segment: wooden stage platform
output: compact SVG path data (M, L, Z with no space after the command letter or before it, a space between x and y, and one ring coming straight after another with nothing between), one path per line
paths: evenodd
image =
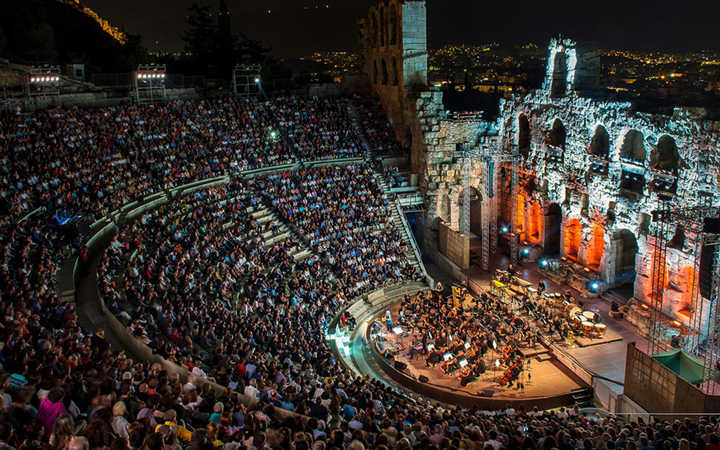
M455 393L473 396L490 397L496 400L510 401L520 399L527 400L563 396L572 390L584 387L583 383L553 358L543 358L542 355L548 355L547 349L520 349L522 353L530 355L525 359L524 368L518 380L526 386L522 390L515 387L502 386L498 383L506 370L502 367L494 368L492 363L499 354L488 351L484 359L488 369L482 375L463 387L457 376L443 373L439 365L427 368L424 357L416 355L412 360L405 350L394 354L394 360L399 361L407 365L405 372L417 380L422 376L428 378L428 385ZM404 348L408 348L410 338L397 335L392 332L384 332L388 342L392 344L398 344Z

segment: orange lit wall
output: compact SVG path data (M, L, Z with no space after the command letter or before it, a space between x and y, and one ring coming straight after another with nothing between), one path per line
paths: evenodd
M516 224L517 232L521 233L520 239L525 240L525 236L523 236L525 220L525 210L526 198L521 189L517 196L517 201L515 214L516 218L515 220Z
M530 207L529 211L528 224L528 233L527 239L530 243L535 244L540 242L540 231L542 227L542 211L539 202L533 202Z
M599 269L603 253L604 245L604 229L599 223L592 223L592 233L590 242L585 254L586 264L589 267L595 270Z
M565 255L571 258L577 258L581 240L582 226L579 219L569 219L566 224L565 229L564 241Z
M683 290L682 299L683 306L686 307L694 306L693 289L694 284L696 281L696 273L694 267L690 265L684 265L676 275L674 282L679 288Z

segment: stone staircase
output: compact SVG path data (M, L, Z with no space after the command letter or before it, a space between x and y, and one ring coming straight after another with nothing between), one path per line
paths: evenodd
M377 173L374 176L377 183L383 190L385 199L389 200L391 210L393 226L400 232L404 242L409 250L407 257L410 263L419 273L423 274L429 285L434 285L433 281L429 276L422 260L422 257L414 237L405 218L400 202L390 190L384 176Z
M313 254L304 244L300 243L294 234L285 223L283 223L271 209L261 205L248 213L261 224L269 224L269 230L262 234L265 246L271 246L286 239L290 238L298 244L292 249L291 254L295 262L303 261Z

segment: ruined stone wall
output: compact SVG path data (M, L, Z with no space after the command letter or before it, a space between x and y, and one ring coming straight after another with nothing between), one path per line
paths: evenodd
M696 109L676 108L672 116L634 112L629 103L603 102L577 96L571 89L561 97L552 97L551 80L544 83L544 88L524 97L511 97L501 102L501 126L502 145L520 145L520 123L522 116L529 121L530 141L525 160L528 171L534 175L535 191L522 193L527 197L524 208L525 223L518 226L525 233L529 227L527 220L534 216L529 209L539 204L547 214L548 205L554 203L562 207L562 239L567 242L567 224L580 225L580 248L574 258L586 265L596 266L607 288L617 283L616 277L622 271L623 246L628 247L629 235L637 242L635 296L649 301L653 250L651 212L663 206L687 207L715 203L718 198L718 149L720 145L720 122L704 120ZM664 311L686 322L688 314L692 315L693 288L696 278L694 270L696 250L693 244L694 236L687 235L682 248L667 250ZM608 133L607 155L592 155L598 147L590 145L601 127ZM564 144L559 146L552 130L558 120L566 131ZM674 164L661 163L672 146L677 152ZM628 158L629 142L632 135L638 136L635 154ZM677 231L674 225L666 237L670 241ZM638 179L638 183L628 186L626 179ZM548 78L558 72L549 67ZM551 54L561 45L555 42ZM561 254L568 256L565 244ZM542 235L540 242L546 243L547 237Z

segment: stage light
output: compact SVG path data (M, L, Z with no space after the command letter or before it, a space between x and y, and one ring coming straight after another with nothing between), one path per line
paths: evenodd
M522 255L525 256L529 256L530 254L530 248L526 248L528 247L522 249Z
M261 80L260 77L255 77L254 80L255 83L258 84L259 84Z
M503 225L501 228L501 232L504 233L508 233L510 230L508 225Z
M497 349L497 344L495 340L493 338L492 343L492 345L493 349Z
M494 363L495 367L499 367L500 366L500 362L499 359L495 359Z
M544 259L541 259L539 263L542 268L546 268L548 265L548 260L543 258Z
M277 137L277 133L276 131L272 131L270 134L271 138L274 139Z
M590 289L592 292L596 292L599 288L600 285L599 284L597 281L592 281L590 284Z

